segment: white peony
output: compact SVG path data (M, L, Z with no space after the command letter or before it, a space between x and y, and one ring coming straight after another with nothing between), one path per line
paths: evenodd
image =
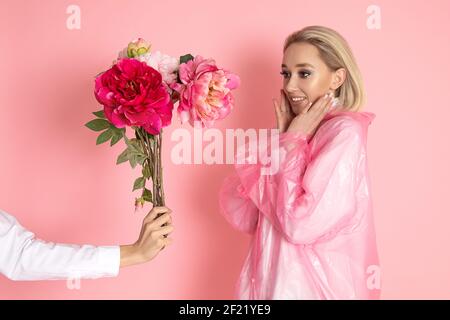
M163 82L169 85L176 82L177 77L176 73L179 67L179 61L177 58L164 54L159 51L155 51L141 55L135 58L138 60L146 63L151 67L155 69L161 73Z

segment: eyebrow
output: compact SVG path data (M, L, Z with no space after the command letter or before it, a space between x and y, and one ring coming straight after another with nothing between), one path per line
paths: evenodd
M296 64L295 67L301 67L308 66L312 68L314 68L314 66L308 63L299 63L301 64ZM284 64L282 64L281 67L288 67Z

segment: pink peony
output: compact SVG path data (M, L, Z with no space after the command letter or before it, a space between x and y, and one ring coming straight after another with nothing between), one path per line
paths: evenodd
M198 55L194 59L179 65L179 78L183 84L175 83L170 86L180 94L180 102L177 110L182 123L189 121L192 126L197 121L201 122L202 126L211 127L214 123L214 121L222 119L228 115L232 109L234 104L234 100L231 91L239 86L240 80L238 76L217 67L213 59L205 59Z
M95 78L95 96L98 102L104 106L104 113L108 120L118 128L122 128L126 126L138 126L142 127L149 133L155 135L160 133L162 127L169 125L172 117L173 103L167 91L162 83L162 78L160 73L146 64L135 59L121 59L108 70Z

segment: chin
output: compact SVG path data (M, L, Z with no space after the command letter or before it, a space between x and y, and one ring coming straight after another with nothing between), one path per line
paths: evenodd
M295 116L296 114L296 116L299 115L301 112L301 108L297 107L295 108L291 108L291 109Z
M289 108L292 112L294 115L298 115L299 110L295 107L293 107L293 106L289 104Z

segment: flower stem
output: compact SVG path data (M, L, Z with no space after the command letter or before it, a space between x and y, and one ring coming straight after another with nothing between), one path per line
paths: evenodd
M162 150L162 128L161 131L159 135L159 162L160 170L159 174L160 182L161 198L161 202L162 206L165 206L165 199L163 183L163 170L161 158Z
M147 157L142 166L148 165L149 167L152 180L153 190L153 206L165 206L165 198L163 186L163 177L161 156L162 152L162 131L157 135L152 136L152 139L150 139L149 134L145 130L141 128L137 128L136 132L142 144ZM145 182L144 185L143 194L145 190Z

